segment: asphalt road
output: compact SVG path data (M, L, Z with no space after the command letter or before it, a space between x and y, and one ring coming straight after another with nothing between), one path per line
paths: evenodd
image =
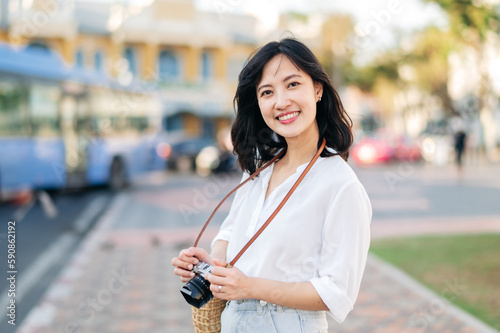
M15 246L16 308L16 321L18 326L30 310L38 301L50 284L59 273L74 251L103 211L113 194L105 188L95 188L90 190L61 193L55 193L37 192L32 201L23 205L15 205L11 203L5 203L0 206L0 266L3 272L0 281L0 305L3 310L10 300L8 293L10 285L6 277L13 275L6 272L12 271L7 262L9 239L15 242ZM4 315L0 317L0 332L6 333L15 331L13 326L7 324L8 317ZM7 237L9 225L15 227L15 237Z
M388 221L409 220L415 221L428 220L450 220L454 219L495 217L500 215L500 165L496 164L466 166L460 174L453 166L440 167L417 164L402 163L393 165L365 168L355 168L356 173L365 187L371 199L373 208L373 223Z
M460 175L453 166L440 167L417 164L400 163L382 166L366 167L352 166L367 191L373 207L373 215L372 224L395 223L449 223L453 229L453 221L463 221L490 220L500 216L500 165L496 164L467 166ZM203 225L213 209L219 202L241 180L241 175L210 177L204 178L191 175L170 173L154 175L131 190L132 197L142 205L134 205L125 214L134 214L134 219L124 215L117 228L173 228L195 227ZM229 206L230 198L213 220L213 225L221 223Z

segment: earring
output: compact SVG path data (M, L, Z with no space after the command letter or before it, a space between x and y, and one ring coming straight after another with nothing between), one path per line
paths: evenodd
M318 101L318 103L321 102L321 96Z

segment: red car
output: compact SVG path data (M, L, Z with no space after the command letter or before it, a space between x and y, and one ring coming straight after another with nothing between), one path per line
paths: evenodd
M392 136L382 132L373 137L365 137L355 144L351 150L351 154L350 155L356 163L364 165L381 164L396 161L408 161L413 162L421 160L422 156L419 146L414 143L408 138L402 135L397 136L393 135Z
M365 138L356 143L351 150L350 155L355 162L359 164L369 165L374 164L386 163L392 161L395 155L395 150L386 143L380 140L372 138Z

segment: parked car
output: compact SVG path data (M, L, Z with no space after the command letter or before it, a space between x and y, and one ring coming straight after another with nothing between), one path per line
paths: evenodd
M398 161L403 161L416 162L422 160L422 154L420 145L415 141L404 135L400 135L395 138L394 147L395 150L394 155L394 159Z
M192 171L196 171L196 158L205 147L216 147L215 141L209 138L196 137L198 138L183 138L169 144L170 148L170 154L168 158L167 167L169 170Z
M366 165L385 163L387 163L393 160L395 155L395 150L388 143L376 138L370 138L368 137L361 140L355 144L351 150L350 155L355 162L359 164Z
M209 146L201 150L196 159L196 171L198 175L203 176L207 176L211 174L219 174L226 173L241 172L238 165L237 160L237 156L230 151L226 150L222 150L218 147L213 146Z
M354 161L361 165L365 165L380 164L401 161L406 161L415 162L422 159L421 149L419 145L408 137L404 135L396 135L386 131L382 130L373 135L366 136L354 144L351 150L351 156Z

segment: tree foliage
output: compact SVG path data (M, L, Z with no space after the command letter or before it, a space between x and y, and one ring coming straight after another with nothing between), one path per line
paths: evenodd
M482 43L486 41L487 36L490 31L498 32L500 28L500 14L498 9L495 5L489 4L483 0L425 0L426 2L435 3L441 7L448 16L450 25L450 31L467 43Z
M455 49L456 45L453 37L449 32L433 27L429 27L420 32L416 37L414 46L410 53L406 57L406 63L413 68L414 75L413 82L421 89L440 98L443 104L443 108L445 115L450 116L455 112L451 97L450 96L448 90L449 69L448 58L451 52Z
M389 52L380 56L369 64L362 67L358 67L351 63L347 64L345 71L346 83L354 85L366 92L370 92L374 90L378 79L382 78L396 83L399 80L398 67L402 60L401 54L397 51Z

